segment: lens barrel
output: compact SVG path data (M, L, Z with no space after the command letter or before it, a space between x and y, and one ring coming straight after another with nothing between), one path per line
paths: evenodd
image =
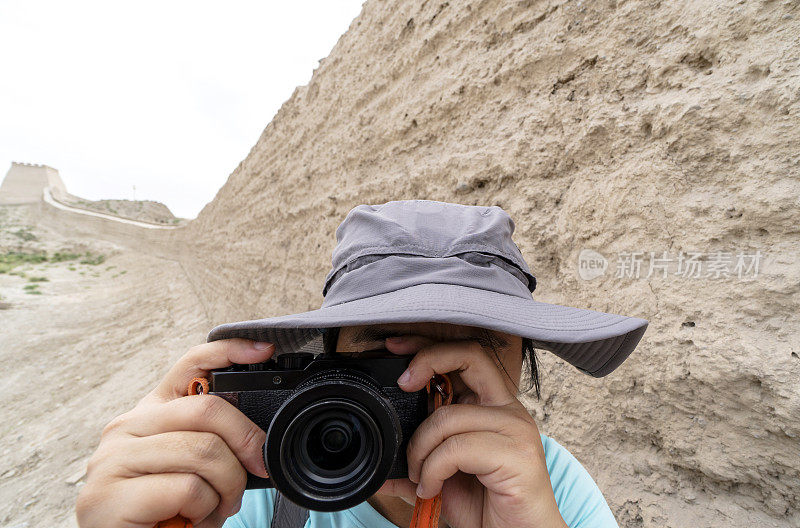
M303 382L277 411L268 429L264 452L267 469L275 488L294 503L315 511L335 511L349 508L364 501L378 490L388 476L402 439L400 421L393 406L377 384L367 376L352 370L334 370L318 374Z

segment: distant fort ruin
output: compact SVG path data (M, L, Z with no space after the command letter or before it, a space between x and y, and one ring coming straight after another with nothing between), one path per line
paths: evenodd
M105 217L111 220L138 223L143 227L171 228L185 225L185 220L174 216L167 206L159 202L148 200L104 199L100 200L89 200L68 193L66 187L57 170L47 165L13 162L0 187L0 205L50 204L62 210L69 210L80 214Z
M58 199L64 199L67 195L66 188L57 170L46 165L13 162L0 187L0 205L34 204L41 201L45 190L49 188L51 193Z
M149 201L111 200L90 201L70 194L56 169L46 165L13 162L0 186L0 206L14 206L31 208L32 214L31 218L37 225L60 233L65 236L82 235L105 240L166 258L174 258L177 248L174 236L185 224L185 220L175 218L164 204ZM152 219L158 213L163 220L159 222Z

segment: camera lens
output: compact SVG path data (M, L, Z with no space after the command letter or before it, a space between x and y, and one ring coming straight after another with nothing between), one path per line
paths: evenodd
M375 384L351 371L341 372L333 371L311 379L290 396L277 411L269 428L265 448L265 459L268 471L275 487L291 501L314 511L332 511L346 509L362 502L377 491L386 479L396 456L402 436L399 419L392 405Z
M358 430L358 423L355 427L351 427L342 420L329 420L316 430L311 430L311 438L319 437L322 449L325 455L333 455L342 451L349 446L351 446L351 441L354 436L357 443L361 440ZM318 445L309 446L309 451L317 451Z
M285 436L288 444L288 468L294 478L309 487L321 490L351 486L369 475L367 469L375 466L382 453L382 443L377 424L364 407L352 401L339 399L316 402L303 410L290 424Z

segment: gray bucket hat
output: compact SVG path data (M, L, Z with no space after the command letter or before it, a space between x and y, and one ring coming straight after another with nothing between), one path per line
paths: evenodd
M303 313L224 324L214 328L208 335L208 341L237 337L275 343L277 353L304 351L321 352L321 336L327 327L404 322L441 322L492 329L531 339L535 347L550 351L587 374L597 377L608 375L631 354L647 327L647 321L643 319L539 302L531 298L537 282L512 239L515 225L510 216L499 206L474 206L426 200L390 201L381 205L359 205L351 210L336 231L337 244L332 255L332 268L326 277L321 308Z

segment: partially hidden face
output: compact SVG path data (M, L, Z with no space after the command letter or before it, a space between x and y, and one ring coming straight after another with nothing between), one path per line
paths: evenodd
M402 352L416 354L419 346L428 346L434 342L449 342L455 347L466 347L468 342L477 342L485 354L492 359L500 372L510 393L517 395L523 363L522 348L522 339L518 336L477 327L435 322L418 322L416 323L391 323L342 327L339 333L337 345L337 353L352 356L363 356L364 352L385 347L385 338L397 336L419 336L421 343L415 346L409 344ZM464 384L457 370L448 374L453 384L454 403L476 403L471 390Z

